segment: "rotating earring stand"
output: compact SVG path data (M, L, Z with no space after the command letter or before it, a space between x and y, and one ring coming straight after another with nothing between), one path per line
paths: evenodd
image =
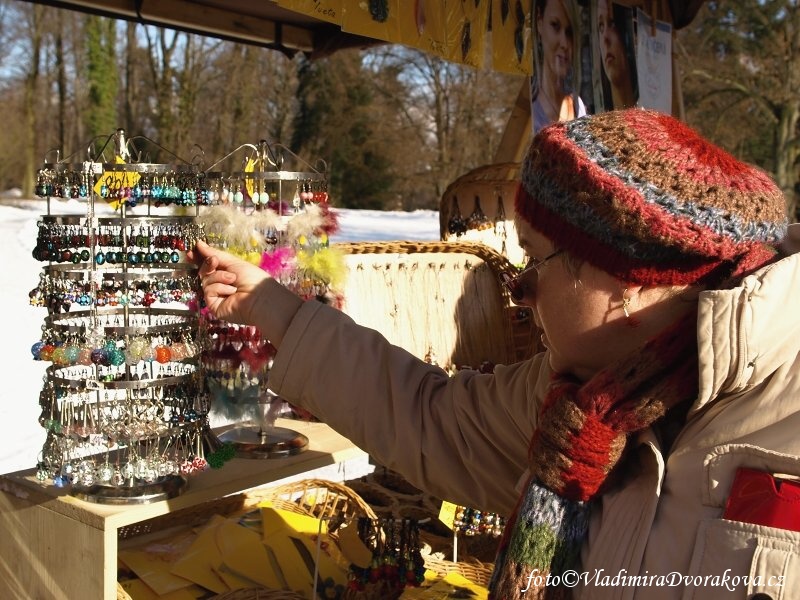
M239 253L252 252L254 247L261 252L269 253L296 245L297 240L291 239L289 234L291 219L305 214L306 205L327 201L327 177L324 162L314 167L301 159L284 146L262 140L257 144L244 144L212 165L205 173L211 189L210 197L217 210L229 210L224 221L239 220L241 227L234 231L206 223L206 231L210 240L224 248ZM249 381L234 383L230 370L221 374L223 381L208 380L210 385L221 391L211 396L225 404L227 411L239 411L238 418L243 419L245 412L254 413L253 417L235 424L217 437L219 441L234 446L237 457L259 459L285 457L301 453L308 448L308 437L292 429L273 426L283 402L268 389L269 360L259 367L245 368ZM225 359L234 370L243 367L242 351L253 340L233 341L224 339L221 331L233 327L226 323L215 321L209 324L212 340L203 356L209 373ZM295 273L287 272L278 278L291 289L299 284ZM248 229L253 236L238 247L233 234L239 239L241 229ZM239 169L222 170L219 165L239 162Z
M257 401L257 418L255 422L240 424L220 434L217 438L224 443L230 443L235 447L237 456L244 458L277 458L295 455L306 450L309 442L307 436L289 428L275 426L274 422L277 417L281 403L280 399L268 390Z
M43 268L39 286L31 292L31 304L48 307L41 340L32 346L33 359L53 362L46 370L44 387L40 395L41 424L48 431L36 474L40 481L69 489L71 494L86 501L109 504L147 503L174 497L186 489L187 475L203 470L208 465L204 457L208 434L208 401L204 391L197 339L198 316L192 307L200 291L195 267L186 261L184 253L204 234L193 216L152 216L152 205L189 207L208 202L204 178L197 166L177 158L176 164L143 163L133 141L144 140L153 147L162 148L147 138L126 139L122 129L107 137L99 152L89 151L89 160L74 165L67 160L44 164L38 175L36 194L47 199L48 214L41 218L34 257L50 264ZM51 197L86 200L86 215L51 215ZM114 204L119 216L101 218L95 214L99 198ZM147 217L127 214L138 205L146 205ZM103 157L113 144L114 161Z

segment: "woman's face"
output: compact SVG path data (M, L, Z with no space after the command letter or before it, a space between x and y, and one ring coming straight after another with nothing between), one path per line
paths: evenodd
M613 85L618 85L622 82L628 81L630 77L626 56L620 33L617 29L614 21L611 0L600 0L598 4L597 21L597 27L602 65L606 75Z
M560 81L567 77L572 67L573 45L573 28L564 4L562 0L547 0L543 11L537 20L537 28L542 47L543 68Z
M576 273L568 264L568 253L562 252L543 264L538 271L533 270L522 280L525 297L520 303L532 307L535 322L542 330L542 343L549 351L550 366L557 373L568 374L585 381L602 369L627 356L674 321L691 306L676 293L666 293L665 288L653 287L629 286L607 273L586 262L581 263ZM520 246L530 259L541 260L549 256L556 250L551 241L518 218L516 224ZM630 307L631 318L626 317L622 306L623 294L631 300Z

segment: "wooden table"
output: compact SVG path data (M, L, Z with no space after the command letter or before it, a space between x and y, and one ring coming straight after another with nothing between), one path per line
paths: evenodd
M330 465L364 457L365 453L324 424L279 419L276 424L302 433L309 438L308 450L297 455L272 459L233 459L218 470L209 470L190 477L185 491L175 498L147 504L121 506L86 502L73 497L66 490L40 484L35 477L35 469L0 475L0 597L4 600L87 600L116 598L118 529L159 516L191 508L200 504Z

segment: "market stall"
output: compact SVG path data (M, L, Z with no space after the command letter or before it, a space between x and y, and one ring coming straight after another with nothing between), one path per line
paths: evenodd
M235 150L210 166L178 159L168 165L139 162L120 138L110 160L100 152L86 160L45 163L36 192L48 199L74 194L87 202L83 215L43 214L39 258L45 264L37 302L48 310L36 359L51 363L40 400L49 441L37 468L0 477L5 587L10 597L162 598L181 590L193 598L244 590L265 598L266 589L300 592L300 597L424 597L425 588L472 586L478 598L484 591L503 518L474 507L452 507L396 479L376 476L287 488L286 478L306 480L323 467L365 459L365 453L322 423L278 417L268 390L269 344L255 332L208 320L191 304L197 293L196 272L185 259L185 250L200 238L252 258L303 297L331 303L419 357L452 372L465 367L484 371L531 356L538 338L529 313L513 306L499 280L525 261L514 232L513 203L522 149L537 123L537 99L546 87L537 70L536 2L416 3L417 11L405 10L400 2L290 1L247 3L177 1L120 3L95 0L88 2L43 2L156 25L164 25L316 56L344 47L387 42L413 46L452 61L480 68L488 55L492 68L518 74L524 83L493 161L454 180L440 199L441 243L327 244L326 168L308 162L286 170L279 144L259 142ZM617 12L643 42L640 67L649 48L658 48L662 59L652 72L638 71L636 102L680 113L680 94L671 67L671 51L662 43L693 16L701 3L625 1ZM567 91L562 102L598 112L612 107L617 100L597 63L582 70L584 87ZM261 536L278 529L299 554L296 560L276 566L271 577L244 548L256 549L266 557L287 556ZM178 543L167 570L153 571L153 548ZM212 405L225 405L234 422L212 431L207 416ZM600 3L590 1L579 15L585 24L600 17ZM600 48L590 26L576 43L576 61L583 44ZM402 569L403 575L371 572L377 559ZM97 202L116 204L114 216L98 216L93 209ZM73 541L78 551L69 553L51 543L52 536ZM187 567L195 543L208 565ZM344 499L331 510L320 508L329 494ZM181 211L164 216L150 209L180 205ZM176 301L185 305L180 311L151 305ZM176 190L173 196L155 194L156 185ZM323 528L331 548L320 551ZM326 257L324 270L308 257ZM660 71L669 79L647 80ZM209 563L221 551L226 561ZM315 521L287 517L281 510Z

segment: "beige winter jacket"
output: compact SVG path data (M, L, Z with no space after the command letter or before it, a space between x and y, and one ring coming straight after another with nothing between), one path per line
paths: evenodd
M794 254L748 277L734 290L703 292L699 306L700 391L684 427L665 457L654 429L644 431L635 441L638 454L634 471L596 504L574 596L589 599L746 599L761 591L773 599L800 600L800 533L724 520L721 516L736 468L741 465L800 477L800 254ZM348 316L318 303L306 303L291 323L269 377L273 391L307 409L373 455L378 462L404 474L414 484L443 499L508 515L520 493L519 482L525 475L527 450L550 374L545 353L513 366L498 366L491 376L466 371L452 377L389 344L376 332L357 326ZM800 228L791 227L793 239L800 246Z

